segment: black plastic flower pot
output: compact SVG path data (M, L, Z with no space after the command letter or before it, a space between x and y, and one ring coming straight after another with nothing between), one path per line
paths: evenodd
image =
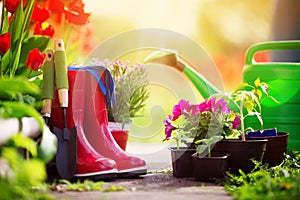
M182 177L193 177L193 167L191 155L195 153L196 152L196 148L181 147L180 146L178 150L176 147L170 147L172 162L173 174L174 176L179 178Z
M224 177L228 168L228 163L230 155L230 154L223 152L212 152L210 157L201 157L196 153L192 155L193 169L193 173L196 181L202 181L209 182L214 181L217 179L225 178Z
M213 151L218 152L225 152L231 154L229 161L228 166L230 173L236 174L240 174L239 173L240 168L244 173L248 173L252 171L254 169L255 165L252 160L253 159L257 161L262 161L266 150L267 143L268 139L252 140L248 140L244 141L237 139L230 139L226 140L222 140L215 145Z
M270 136L262 137L264 136L256 137L251 137L251 139L258 139L256 140L266 139L267 137L268 141L267 144L266 149L263 160L264 163L268 163L270 168L271 167L276 166L282 163L285 154L287 149L288 143L288 139L289 133L285 132L278 132L276 136Z

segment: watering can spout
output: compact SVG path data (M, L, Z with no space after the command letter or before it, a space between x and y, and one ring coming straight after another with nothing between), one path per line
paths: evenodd
M218 89L203 76L190 66L186 65L182 62L177 59L177 51L173 50L159 50L161 51L156 51L149 55L144 61L144 63L150 63L148 62L163 64L174 68L182 72L193 84L199 92L203 98L207 98L214 94L216 94L223 93Z

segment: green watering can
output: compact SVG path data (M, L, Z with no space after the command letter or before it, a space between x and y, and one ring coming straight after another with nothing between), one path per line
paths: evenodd
M262 51L292 50L300 50L300 40L295 41L276 41L261 43L251 46L246 53L246 64L243 70L243 82L252 83L258 76L263 81L269 84L271 88L269 94L278 100L279 104L267 98L262 104L262 115L264 122L264 128L269 128L276 127L279 132L289 132L289 137L288 148L294 150L300 150L300 63L290 62L278 62L256 63L253 58L256 53ZM245 122L246 124L255 128L259 128L256 121L249 117Z
M279 101L279 104L269 99L262 102L262 115L264 122L264 128L272 128L276 127L279 132L289 132L289 138L288 149L300 150L300 69L300 63L295 63L283 62L277 63L273 62L263 63L256 63L253 56L258 52L262 51L285 50L300 49L300 41L273 41L271 42L260 43L250 47L246 53L246 64L243 71L243 81L252 84L256 78L260 77L261 81L268 83L271 88L269 94ZM214 94L223 93L218 89L194 69L191 67L178 60L176 53L170 50L161 50L153 53L146 58L144 62L153 62L163 64L174 67L183 73L193 84L202 96L206 98ZM255 129L260 129L257 119L246 118L245 124L254 128Z

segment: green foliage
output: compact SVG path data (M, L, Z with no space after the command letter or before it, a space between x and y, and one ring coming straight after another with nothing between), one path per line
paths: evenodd
M1 194L0 199L52 199L52 197L47 194L47 187L45 183L47 176L45 166L41 160L37 158L37 151L36 146L30 138L26 138L19 134L11 139L7 144L7 145L1 148L0 167L0 182ZM19 152L19 148L26 150L31 159L25 159L21 156Z
M0 118L7 118L11 117L20 118L24 116L30 116L35 118L43 131L44 122L41 118L39 112L33 107L35 104L35 99L33 96L37 97L40 93L40 90L38 86L31 82L25 79L20 78L8 79L4 78L0 78L0 85L2 86L0 89Z
M225 118L224 114L223 114L221 109L219 109L213 112L207 112L202 114L208 115L209 113L210 117L202 117L199 124L204 123L206 128L206 133L205 138L197 140L198 139L196 136L195 141L196 146L197 144L196 150L197 154L201 154L207 151L209 158L211 155L211 150L212 146L223 139L222 132L223 134L223 128L225 124L227 118Z
M11 18L11 22L8 24L8 18L7 13L3 8L2 19L3 23L3 27L1 33L9 32L11 35L11 43L10 48L0 59L0 76L9 76L10 79L16 76L23 76L29 73L29 70L25 66L25 64L29 51L37 47L40 51L44 51L47 47L50 40L48 36L29 36L30 23L35 1L33 0L28 0L25 4L23 9L22 3L20 3L15 13ZM39 71L31 74L29 78L34 77L42 73Z
M106 183L102 181L99 181L95 182L87 179L82 182L80 180L75 183L71 183L70 181L66 180L60 180L60 183L65 185L61 185L58 187L55 188L63 188L58 190L62 191L80 191L78 192L87 191L98 191L107 192L120 191L124 191L125 189L124 187L111 185L112 186L104 187L103 187Z
M125 123L130 123L132 118L142 116L144 109L146 105L146 102L149 97L149 91L147 90L148 80L147 76L146 67L140 64L130 65L117 61L108 67L110 70L114 80L115 86L116 103L108 110L108 117L110 121Z
M261 105L262 101L266 98L270 98L276 102L276 100L272 97L268 95L269 90L269 86L267 83L263 82L260 81L260 78L258 78L254 81L254 85L251 85L247 83L242 83L242 84L238 86L236 90L230 93L225 97L228 102L234 106L240 117L241 123L241 131L242 139L245 140L245 135L247 131L252 131L254 130L250 127L245 127L245 118L252 116L255 116L258 120L262 130L263 128L263 120L261 114Z
M0 78L0 86L1 84L0 93L0 100L4 101L5 100L22 102L27 103L33 106L35 101L30 100L26 101L29 99L28 96L35 97L39 97L40 93L40 88L35 83L31 82L30 82L26 79L20 77L12 79L8 79L4 77Z
M104 184L104 181L94 182L90 180L86 180L83 182L77 181L79 182L73 183L69 182L71 181L65 180L60 180L60 183L65 184L66 184L65 190L68 191L101 191Z
M251 199L264 199L268 200L281 199L300 199L300 156L299 152L289 152L284 161L278 166L273 167L269 168L267 166L260 163L256 163L256 168L252 173L244 174L241 170L239 175L233 175L229 174L229 176L225 183L225 189L236 199L244 200Z

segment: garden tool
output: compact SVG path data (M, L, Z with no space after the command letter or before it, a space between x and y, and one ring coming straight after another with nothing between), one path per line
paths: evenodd
M46 56L44 65L43 70L43 76L42 95L42 110L41 112L46 124L49 126L49 119L51 116L51 111L52 103L54 96L54 76L55 70L54 72L54 67L53 50L47 50L46 52Z
M67 110L67 114L68 118L67 125L68 127L72 127L76 125L77 129L77 166L73 178L87 178L95 180L102 179L109 179L117 177L116 161L104 157L94 150L85 136L85 132L83 128L84 115L85 103L85 75L86 71L82 68L74 67L69 67L68 70L69 96L69 105ZM61 110L58 98L56 94L54 97L52 113L51 124L58 127L62 127L63 126L61 114Z
M178 59L175 51L168 50L164 49L165 50L156 51L146 57L144 61L145 63L149 62L163 64L173 67L178 70L182 72L190 80L199 92L204 98L207 98L213 94L221 93L222 92L218 89L203 76L196 71L196 70L180 61Z
M265 129L277 127L278 132L289 132L288 148L294 150L300 150L300 122L299 124L300 118L299 112L300 108L300 62L291 62L287 61L283 62L255 62L254 57L256 53L266 51L278 54L284 54L288 51L292 50L296 50L300 51L300 40L286 40L282 41L269 41L253 45L247 50L245 58L246 64L243 69L243 82L250 83L260 77L261 81L266 82L270 88L269 95L276 99L278 103L269 98L266 98L261 105L262 115ZM255 129L259 129L259 126L256 120L252 118L246 118L245 123Z
M107 84L113 83L106 77L111 77L110 71L103 67L98 69L89 70L90 73L86 73L86 90L85 99L84 122L83 124L85 133L88 140L98 153L117 162L118 177L126 177L142 175L146 174L147 168L145 161L137 157L127 155L117 144L108 128L108 119L106 105L109 104L107 97L107 95L112 94L105 88L109 88L114 89ZM104 83L105 87L100 87Z
M53 132L57 137L58 142L58 146L56 156L56 164L59 175L64 179L71 179L76 169L77 155L77 133L76 126L72 127L69 131L67 124L66 113L68 105L68 88L69 90L68 80L65 51L63 42L61 39L57 39L54 44L55 48L54 57L55 69L56 85L60 106L62 108L63 124L63 129L56 127L53 128Z

